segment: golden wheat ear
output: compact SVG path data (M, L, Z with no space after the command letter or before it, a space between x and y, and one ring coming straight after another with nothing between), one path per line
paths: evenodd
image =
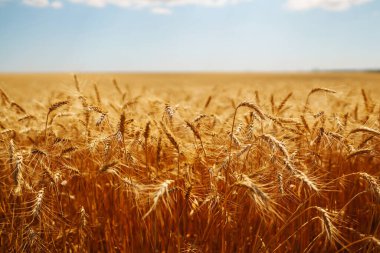
M334 90L326 88L322 88L318 87L319 88L314 88L308 93L304 107L303 113L307 113L306 112L309 108L309 102L310 96L316 93L323 92L333 94L338 93Z
M63 101L57 102L53 104L49 107L48 112L46 116L45 127L45 143L47 143L47 130L48 118L51 113L56 110L65 105L69 104L69 102L70 101L67 100Z

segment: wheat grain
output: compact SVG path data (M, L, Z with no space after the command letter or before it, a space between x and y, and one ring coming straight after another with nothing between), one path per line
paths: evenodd
M48 114L49 114L54 111L65 105L69 104L69 101L67 100L63 101L60 101L53 104L49 107Z
M99 105L102 103L100 94L98 88L96 84L94 84L94 88L96 96L97 102Z
M311 133L310 130L309 126L304 116L302 114L300 117L304 127L307 131L309 133Z
M347 159L350 159L356 156L366 154L370 154L372 150L370 149L360 149L358 150L357 150L351 153L347 156Z
M23 167L22 165L23 161L23 157L21 153L16 153L15 156L15 163L13 175L15 187L14 191L15 195L20 195L22 192L22 187L24 183L23 171Z
M277 109L278 114L279 113L283 110L281 109L284 109L285 105L289 99L290 99L293 94L291 91L281 102Z
M240 108L241 107L247 107L252 109L257 113L259 117L263 120L265 119L265 115L259 107L252 103L248 102L243 102L239 104L236 109Z
M117 140L120 142L124 142L125 125L125 122L126 118L124 112L120 115L120 117L118 125L118 129L116 135Z
M376 178L367 173L363 172L358 173L361 178L362 178L368 183L370 191L372 192L375 198L376 202L376 203L380 203L380 186L377 182Z
M324 92L333 94L337 92L336 91L331 89L325 88L314 88L308 93L304 107L304 112L303 110L304 114L309 108L308 109L309 103L309 99L312 94L320 92Z
M269 134L265 134L260 137L262 138L270 144L277 147L285 157L287 161L288 159L289 161L289 154L284 144L278 140L273 136Z
M320 213L322 217L322 230L326 233L327 237L327 238L330 242L334 242L333 241L336 236L336 232L337 230L336 228L333 224L330 216L326 210L320 207L316 207L316 208Z
M179 151L179 145L172 134L171 134L162 122L161 121L161 126L166 136L170 142L177 151L178 153Z
M350 131L350 134L357 133L361 132L371 134L375 136L380 136L380 131L364 126L360 127L358 127Z
M37 118L35 116L31 115L26 115L18 119L19 122L29 120L37 120Z
M114 80L112 81L115 88L120 95L123 95L123 93L120 88L116 79L112 79Z
M3 105L10 104L10 100L8 96L6 94L1 88L0 90L0 95L2 99L2 103Z
M87 220L88 216L88 215L85 210L83 206L81 206L80 211L80 216L81 224L80 222L81 227L86 227L88 222Z
M186 125L190 128L194 135L200 142L204 155L206 156L206 152L204 148L201 136L199 132L195 126L190 122L189 121L185 121Z
M11 102L10 107L15 109L18 114L22 113L25 114L26 114L26 112L20 105L15 102Z
M169 191L169 186L173 184L174 182L174 180L166 180L160 184L157 191L154 194L152 207L151 205L150 209L144 214L145 215L141 218L144 219L157 207L159 201L166 195L168 195ZM162 202L166 203L165 201ZM168 205L166 204L165 204L166 206Z
M212 97L213 96L209 96L205 104L204 109L208 109L207 108L209 105L211 101Z
M33 204L32 214L33 218L35 218L39 216L41 212L42 207L45 193L45 188L41 188L38 192Z

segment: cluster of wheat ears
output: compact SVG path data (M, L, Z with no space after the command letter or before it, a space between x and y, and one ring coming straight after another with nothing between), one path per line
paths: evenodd
M380 110L365 90L360 90L356 102L337 98L337 91L324 88L311 88L302 100L294 99L292 92L285 96L271 95L267 103L261 91L252 92L252 101L224 100L215 98L212 94L204 95L202 104L191 104L191 99L179 105L174 105L153 97L135 96L127 89L114 81L112 97L104 97L96 85L87 92L82 91L80 81L75 77L72 93L53 93L47 105L22 101L25 108L8 96L5 90L0 90L0 147L0 252L7 252L380 252L380 186L376 177L380 168ZM329 101L329 108L317 108L314 103L321 97Z

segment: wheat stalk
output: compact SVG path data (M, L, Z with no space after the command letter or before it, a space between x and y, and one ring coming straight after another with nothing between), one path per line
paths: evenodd
M370 154L372 150L370 149L361 149L357 150L353 152L350 153L347 157L347 159L350 159L356 156L366 154Z
M145 156L146 170L149 171L148 158L148 139L150 135L150 122L149 120L146 124L145 129L143 134L145 141Z
M169 117L170 122L171 122L174 116L175 110L175 109L168 104L166 104L165 107L165 111L166 115Z
M363 126L362 127L358 127L352 130L351 130L349 134L357 133L361 132L370 134L376 136L380 136L380 131L367 127Z
M12 138L9 142L9 163L11 170L13 167L14 156L16 151L15 145L13 140Z
M15 108L16 112L20 114L21 113L27 114L26 113L26 112L20 105L15 102L11 102L10 106L11 108Z
M149 210L146 212L142 218L143 219L145 219L157 206L160 199L163 199L164 196L169 194L169 186L174 183L174 180L166 180L160 184L157 191L155 192L153 200L153 203ZM163 201L163 203L167 206L166 201Z
M161 142L162 141L161 134L160 136L157 143L156 158L156 163L158 168L160 167L160 163L161 155L160 156L161 150L162 149Z
M277 112L280 113L281 113L282 109L286 106L285 105L289 99L290 99L293 94L291 91L281 102L277 109Z
M336 93L336 91L331 89L325 88L313 88L309 93L307 96L306 101L304 106L304 110L303 113L305 113L307 111L309 103L309 99L312 94L322 92L334 94Z
M63 101L62 101L52 104L49 108L48 112L46 116L45 127L45 142L47 142L47 128L48 118L50 114L51 113L61 107L68 104L70 102L67 100Z
M225 176L227 184L229 183L229 170L231 157L232 143L234 139L234 128L236 116L237 112L240 107L247 107L254 110L259 116L263 121L265 119L265 115L264 114L259 107L252 103L248 102L242 102L236 107L234 113L233 118L230 135L230 140L228 152L229 154L228 158L228 162L227 166L225 170Z
M172 134L172 132L171 134L162 122L161 121L161 126L166 136L170 142L177 151L178 153L179 151L179 146L178 142L177 142Z
M203 142L200 134L196 127L190 122L189 121L185 121L186 125L190 128L194 135L200 142L203 152L205 156L206 157L207 157L205 149L203 145Z
M276 147L284 155L286 160L288 160L290 159L289 154L286 148L284 143L278 140L273 136L269 134L264 134L260 137L264 140L270 144Z
M88 215L85 210L83 206L81 206L80 211L80 220L81 220L80 224L82 228L86 227L88 222L87 219Z
M371 100L369 96L368 97L364 89L361 89L362 96L364 101L366 110L368 113L372 113L374 109L375 106L374 105Z
M260 108L256 105L252 103L248 102L244 102L240 103L237 107L236 110L241 107L246 107L254 110L259 116L263 121L266 118L265 115Z
M74 81L75 87L77 92L80 93L81 92L79 84L78 78L76 74L74 74L73 79L74 77Z
M33 120L31 119L36 120L38 119L34 116L32 115L31 115L26 115L24 116L19 118L18 120L19 122L27 120Z
M372 192L375 198L376 202L376 203L380 203L380 186L377 182L376 178L367 173L363 172L361 172L357 174L368 183L370 191Z
M241 179L234 183L235 186L239 186L244 187L250 190L250 191L253 195L254 200L264 207L265 205L269 200L270 199L268 195L262 190L260 188L256 183L254 183L252 179L250 179L247 175L244 174L240 175Z
M23 173L23 167L22 165L23 161L23 157L21 153L16 153L15 156L16 157L15 162L15 166L14 170L13 175L15 186L15 187L14 191L15 195L20 195L22 191L22 186L24 182Z
M304 116L302 114L300 117L303 125L304 127L307 131L307 132L311 133L309 126Z
M283 180L283 176L281 172L278 172L277 175L277 179L279 187L279 191L282 196L284 193L284 187Z
M98 105L101 105L102 101L101 102L101 97L97 86L98 85L94 84L94 88L95 92Z
M120 88L116 79L112 79L114 80L112 81L115 88L120 95L123 95L123 93Z
M33 204L32 214L33 218L35 218L39 216L41 212L41 210L43 203L45 193L45 189L43 186L38 192Z
M161 124L161 126L166 136L170 142L177 151L177 180L180 174L180 164L179 166L180 160L180 150L178 142L175 140L174 136L170 133L162 122L160 122Z
M6 94L1 88L0 91L0 95L2 99L2 105L10 104L10 100L8 96Z
M208 109L207 108L209 105L211 101L212 97L213 96L209 96L205 104L204 109Z
M285 168L287 168L291 174L292 174L297 178L299 179L304 183L311 189L314 190L317 194L320 191L316 183L312 180L303 172L294 167L294 165L288 160L284 160Z
M326 210L320 207L316 207L316 208L320 213L322 217L322 231L326 232L327 238L330 242L333 242L336 237L337 231L338 231L336 227L333 225L332 220L332 219Z

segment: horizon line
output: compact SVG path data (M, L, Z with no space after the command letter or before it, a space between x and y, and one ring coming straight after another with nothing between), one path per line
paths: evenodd
M275 74L298 74L319 73L380 73L380 68L357 69L355 68L344 68L340 69L338 68L336 69L323 69L301 70L155 70L157 71L151 70L146 71L144 70L133 70L129 71L121 70L109 71L111 70L91 71L0 71L0 75L13 75L53 74L266 74L270 73Z

